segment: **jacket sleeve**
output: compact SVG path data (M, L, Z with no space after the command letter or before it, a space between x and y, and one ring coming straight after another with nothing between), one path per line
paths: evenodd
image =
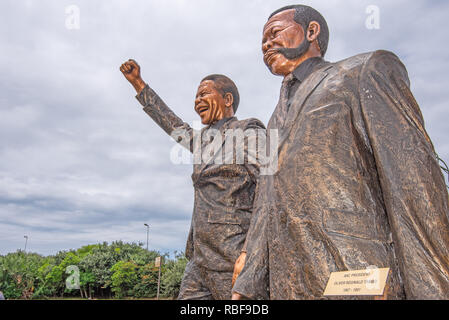
M144 89L135 97L143 107L143 109L166 133L174 138L179 143L192 152L193 148L193 129L186 123L181 120L165 103L147 84Z
M259 176L260 170L260 166L257 153L258 149L261 145L258 136L262 135L266 136L266 130L264 124L260 120L253 118L247 120L244 128L245 134L244 148L245 160L245 165L253 181L257 183Z
M235 282L232 292L238 293L251 300L268 300L270 297L269 293L268 250L267 227L269 218L268 213L268 198L267 187L271 176L259 176L260 167L259 163L250 165L253 167L247 170L252 171L257 177L257 183L253 205L253 211L249 229L242 250L246 252L246 259L244 267ZM265 126L258 120L254 119L248 128L262 130L260 133L266 135ZM247 155L257 158L257 154L253 153L257 150L247 150Z
M245 147L245 165L252 179L255 183L256 187L259 179L260 165L258 160L258 156L257 152L261 146L260 142L258 140L258 135L266 135L266 129L263 123L259 119L251 118L246 120L245 128L245 132L253 131L254 135L251 137L246 136L244 145ZM246 238L243 246L240 252L247 252L247 238ZM255 143L249 143L249 139L254 139ZM254 202L255 203L256 192L255 191ZM254 215L254 209L253 212Z
M266 177L261 177L256 189L254 210L244 246L247 253L244 267L238 277L232 290L233 293L238 293L251 300L269 300L270 297L269 292L268 251L267 226L269 218L266 203L265 184Z
M191 224L187 240L186 244L185 255L188 260L192 260L194 255L194 251L193 234L193 223L191 223Z
M424 127L424 122L419 107L410 90L407 72L404 66L394 54L384 51L376 51L368 58L361 71L359 82L360 105L378 172L385 206L393 238L396 257L399 265L407 299L449 299L449 242L448 195L442 173L436 159L433 145Z

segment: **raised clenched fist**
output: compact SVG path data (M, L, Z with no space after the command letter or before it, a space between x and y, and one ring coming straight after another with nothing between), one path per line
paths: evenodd
M145 87L145 82L142 80L140 72L140 67L136 61L132 59L129 59L129 60L125 62L120 66L120 70L128 81L131 83L138 93Z

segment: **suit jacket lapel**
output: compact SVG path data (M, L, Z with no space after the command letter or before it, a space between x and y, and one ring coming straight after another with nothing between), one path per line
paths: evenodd
M307 100L322 81L326 78L328 74L327 70L333 67L332 65L313 73L312 74L309 79L307 79L299 86L298 90L294 95L292 99L293 101L287 114L287 119L286 119L282 128L279 133L280 138L278 151L279 150L289 135L294 123L298 117L304 105Z
M225 141L224 134L225 130L229 128L233 122L237 120L237 118L236 117L232 117L227 121L219 128L219 132L221 135L222 139L222 143L220 147L215 152L212 157L209 158L207 162L202 162L199 172L201 175L201 173L205 168L208 164L210 164L214 160L218 153L222 151ZM204 147L202 144L202 148L201 152L203 152L203 148L209 144L205 144Z

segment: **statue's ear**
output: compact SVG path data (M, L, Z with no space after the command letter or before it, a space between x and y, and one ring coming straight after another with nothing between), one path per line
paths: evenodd
M317 21L311 21L309 24L308 29L307 27L306 37L309 42L313 42L313 41L317 40L321 30L320 25Z
M232 107L234 101L233 96L232 94L228 92L224 96L225 106L228 107Z

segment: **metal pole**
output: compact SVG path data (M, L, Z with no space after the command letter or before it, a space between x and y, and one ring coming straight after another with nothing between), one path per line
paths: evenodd
M26 252L27 242L28 238L29 237L25 235L24 237L26 240L25 245L24 252Z
M146 248L148 252L148 248L149 236L149 225L145 223L144 225L147 227L147 243Z
M158 280L157 295L157 300L159 300L160 283L161 269L162 261L162 257L161 260L161 261L159 265L159 271Z

